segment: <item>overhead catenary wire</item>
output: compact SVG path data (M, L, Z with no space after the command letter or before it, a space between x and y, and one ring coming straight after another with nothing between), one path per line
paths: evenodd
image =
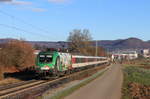
M41 31L48 33L50 33L48 31L38 27L28 22L24 21L24 20L17 17L13 15L7 13L1 10L0 9L0 13L4 14L14 19L23 23L27 25L29 25L34 28Z
M42 33L38 33L36 32L36 34L43 36L44 36L44 39L46 36L46 39L49 35L46 34L46 35L43 35L43 31L44 33L45 34L45 33L52 34L50 32L42 28L40 28L34 25L19 18L13 15L9 14L6 12L2 10L0 10L0 13L9 17L13 19L11 20L15 20L22 23L27 25L31 27L32 27L32 29L38 30L38 32L40 31ZM7 25L5 24L1 24L1 26L4 26L8 28L12 28L16 30L22 31L22 30L27 33L32 33L34 32L31 32L27 30L18 28L19 27ZM52 37L51 36L51 38L52 38ZM49 37L49 39L50 39L50 38ZM34 33L34 34L35 34L35 33Z
M8 28L13 29L27 33L31 33L29 34L36 36L34 35L38 36L36 34L38 33L33 32L20 28L13 26L5 24L0 24L0 26ZM39 37L44 36L41 34L39 34ZM47 37L46 35L45 37Z

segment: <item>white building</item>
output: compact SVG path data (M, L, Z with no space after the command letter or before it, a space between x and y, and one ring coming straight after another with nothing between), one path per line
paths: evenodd
M120 52L112 54L112 60L117 59L130 59L130 60L138 58L138 53L135 51L124 51Z
M35 50L34 53L36 55L38 55L40 51L41 50Z
M141 51L143 56L146 57L144 58L150 57L150 54L149 49L145 49Z

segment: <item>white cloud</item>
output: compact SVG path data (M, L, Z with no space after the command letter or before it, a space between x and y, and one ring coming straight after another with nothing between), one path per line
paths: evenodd
M0 0L0 3L4 3L5 4L19 6L24 6L20 8L31 10L29 11L38 12L44 12L47 10L43 8L37 8L32 6L34 6L33 2L26 1L20 0Z
M6 2L7 4L16 5L31 5L33 3L31 2L18 0L11 0L10 2Z
M13 0L15 1L11 2L11 4L16 5L31 5L33 3L31 2L23 1Z
M0 0L0 4L1 3L12 5L31 5L33 3L28 1L15 0Z
M56 3L63 3L69 1L67 0L48 0L49 2Z
M48 10L41 8L40 8L32 8L30 9L34 12L44 12Z

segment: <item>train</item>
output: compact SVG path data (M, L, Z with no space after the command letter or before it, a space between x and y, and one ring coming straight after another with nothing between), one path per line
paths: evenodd
M109 63L107 62L109 61L107 57L100 57L90 56L78 55L74 55L70 53L54 51L43 51L39 53L36 58L36 65L37 67L36 72L41 76L57 76L73 72L74 71L83 69L87 68L101 64Z

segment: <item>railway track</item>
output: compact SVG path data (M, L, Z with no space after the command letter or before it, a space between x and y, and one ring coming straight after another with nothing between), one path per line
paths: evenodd
M38 82L33 81L35 82L29 82L22 85L16 86L17 87L14 86L11 88L4 89L0 91L0 96L2 96L6 95L10 93L11 93L22 90L23 89L34 86L44 83L46 81L36 81ZM1 98L2 97L0 97L0 98Z
M36 80L30 80L28 81L23 81L11 84L5 85L1 86L3 85L0 86L0 91L8 89L19 86L31 83L38 81Z
M91 71L93 70L93 71L99 68L102 68L102 66L98 66L100 67L91 68L93 69L88 69L78 72L74 73L70 75L67 75L63 77L53 80L46 81L42 80L39 81L35 80L27 82L22 83L24 84L19 83L21 84L17 84L13 86L11 86L11 85L4 88L5 87L1 88L0 89L0 99L27 99L25 98L29 97L33 99L37 96L41 95L43 92L49 89L53 89L53 88L57 87L62 84L75 80L78 78L80 78L82 76L84 77L86 75Z

